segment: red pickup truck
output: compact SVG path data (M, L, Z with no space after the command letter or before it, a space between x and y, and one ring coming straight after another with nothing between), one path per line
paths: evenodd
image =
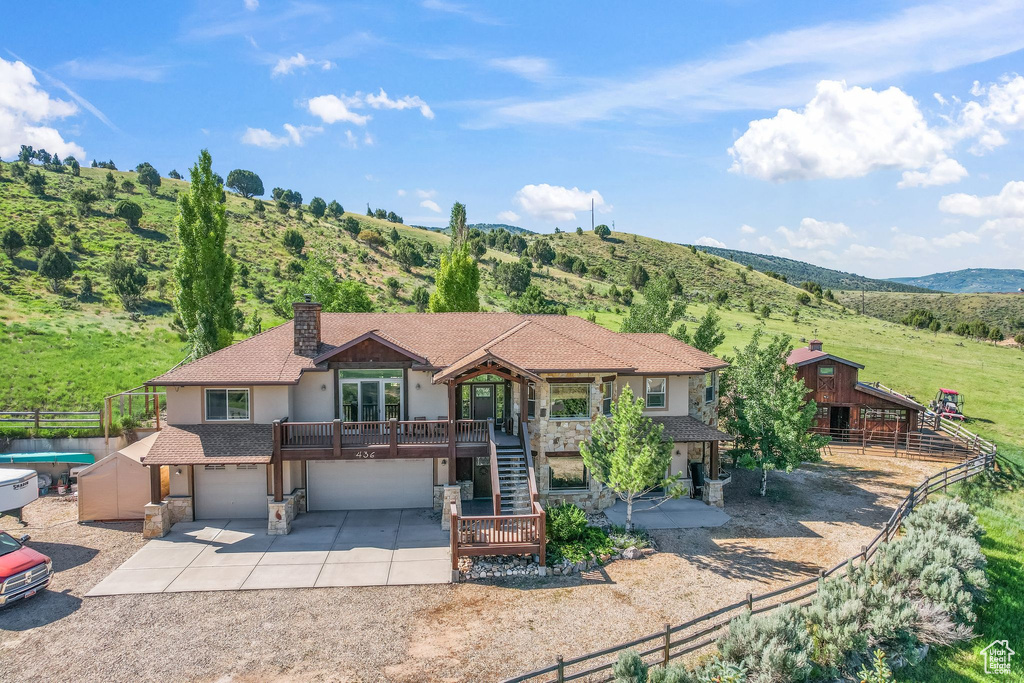
M24 545L30 537L26 534L17 539L4 532L0 532L0 606L30 597L48 586L53 575L52 562L50 558Z

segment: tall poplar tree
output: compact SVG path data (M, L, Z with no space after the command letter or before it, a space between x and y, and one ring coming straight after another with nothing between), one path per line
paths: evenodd
M478 293L480 277L479 268L471 253L467 242L466 207L457 201L452 208L449 228L451 237L448 250L441 255L435 279L435 291L430 295L429 306L431 312L479 312L479 300Z
M198 358L231 344L234 330L234 297L232 291L234 264L225 251L227 225L225 206L220 200L222 190L212 170L212 157L205 148L200 154L198 163L190 169L191 183L188 192L179 195L176 223L179 240L179 253L174 268L176 288L176 308L186 331L192 359Z

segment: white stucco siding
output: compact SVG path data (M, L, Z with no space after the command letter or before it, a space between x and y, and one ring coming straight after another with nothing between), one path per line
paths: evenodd
M257 423L269 423L289 416L288 403L289 385L269 385L267 386L257 386L253 388L252 407L253 421Z
M334 404L335 396L334 380L335 374L331 372L304 372L298 384L291 387L291 404L290 421L329 421L335 418L335 408Z
M447 384L431 384L432 373L424 371L412 371L408 371L408 415L410 419L417 417L424 417L431 420L448 413L448 405Z
M187 386L178 387L168 386L166 390L166 423L172 425L197 424L202 422L201 387Z
M689 375L671 375L667 377L668 383L665 409L651 409L645 410L645 415L656 416L681 416L689 414L690 393L691 387ZM628 385L636 397L645 398L646 386L646 376L620 376L616 382L616 399L624 386ZM664 376L652 375L649 377L662 377Z

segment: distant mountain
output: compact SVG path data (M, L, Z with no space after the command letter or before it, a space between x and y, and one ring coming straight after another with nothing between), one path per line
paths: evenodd
M1013 269L972 268L917 277L890 278L891 281L914 286L957 293L982 293L1017 292L1020 288L1024 288L1024 270Z
M761 272L770 271L784 275L789 283L799 286L802 281L813 281L819 283L823 288L837 290L855 290L909 292L927 292L934 291L916 283L897 282L892 280L870 278L847 272L817 266L809 263L783 257L722 248L696 245L698 249L744 265L748 265Z
M475 228L484 232L488 232L501 229L504 229L513 234L536 234L535 232L521 227L505 224L476 223L467 225L468 228Z

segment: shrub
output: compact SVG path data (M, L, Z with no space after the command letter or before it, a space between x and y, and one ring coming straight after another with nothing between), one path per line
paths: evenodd
M803 305L808 305L811 299L810 295L806 292L798 292L796 299L798 304Z
M303 236L298 230L292 229L288 229L283 236L283 243L286 249L292 254L297 255L301 253L305 245L305 241Z
M754 617L749 613L742 614L731 621L726 634L718 641L718 648L723 660L746 667L751 681L780 681L801 680L807 678L812 670L810 655L811 643L801 609L791 605L786 605L768 614Z
M128 227L133 229L139 227L139 221L143 215L143 208L137 203L127 199L123 199L117 203L114 214L125 221Z
M977 519L971 512L967 504L956 498L945 498L919 506L905 522L904 527L908 535L915 532L922 533L932 529L942 533L947 533L966 538L980 539L984 532Z
M630 649L621 654L612 669L615 683L646 683L648 679L648 668L638 653L634 650Z
M587 518L585 512L579 507L566 501L556 506L549 507L546 513L548 534L553 541L560 542L567 542L579 540L587 526Z

